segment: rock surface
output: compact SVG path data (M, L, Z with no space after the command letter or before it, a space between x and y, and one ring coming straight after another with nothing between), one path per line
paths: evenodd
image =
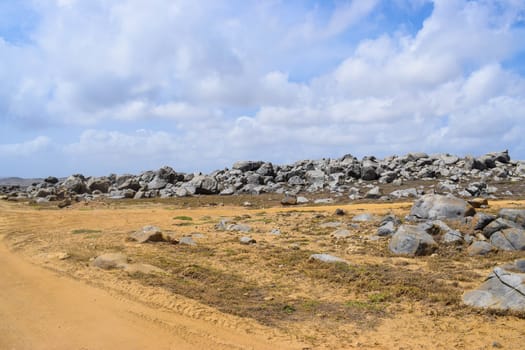
M426 232L425 228L420 225L416 226L412 225L401 225L392 237L389 244L389 250L395 254L417 256L432 254L437 248L437 244L434 240L433 237Z
M523 260L510 266L496 267L483 284L478 289L468 292L463 295L463 302L468 305L481 308L492 309L520 311L525 311L525 270Z

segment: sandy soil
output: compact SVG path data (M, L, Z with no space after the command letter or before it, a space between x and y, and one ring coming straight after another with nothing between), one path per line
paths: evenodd
M329 237L330 229L319 229L320 223L336 221L349 222L352 215L365 212L380 215L393 212L401 217L409 210L411 203L390 203L282 208L274 205L267 208L235 206L188 207L187 203L174 202L121 202L79 203L67 209L45 208L20 203L0 202L0 349L271 349L323 349L490 349L497 345L507 349L522 349L525 342L525 319L511 315L482 312L462 306L459 301L461 292L479 284L494 265L522 257L521 253L497 253L485 258L471 258L456 249L439 251L438 256L413 259L391 256L386 249L386 241L371 241L366 238L377 226L363 222L346 241L335 241ZM135 262L150 263L165 270L166 274L154 276L91 268L89 260L103 252L124 252ZM127 235L145 225L156 225L179 236L199 233L196 247L164 244L138 244L127 240ZM243 234L215 230L215 223L226 217L252 226L257 245L241 247L237 238ZM325 252L346 258L355 269L326 268L306 261L311 252ZM522 201L490 202L492 212L502 207L525 207ZM342 217L333 215L336 207L344 209L349 215ZM280 228L282 235L269 234L271 228ZM65 252L70 258L61 260Z

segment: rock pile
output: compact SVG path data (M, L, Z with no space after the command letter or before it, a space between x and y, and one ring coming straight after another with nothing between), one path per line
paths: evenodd
M347 194L350 199L366 198L370 199L413 198L422 194L421 189L413 188L395 190L385 195L380 188L370 183L400 185L408 181L419 180L438 180L435 192L442 193L452 193L465 197L494 195L497 189L487 184L488 181L522 181L525 177L525 162L511 160L507 151L490 153L477 158L469 156L462 158L446 154L429 155L424 153L412 153L402 156L391 156L381 160L371 156L359 160L350 154L337 159L305 160L286 165L277 165L261 161L242 161L234 163L231 169L217 170L210 174L178 172L167 166L154 171L147 171L139 175L112 175L100 177L86 177L78 173L62 180L52 177L24 188L17 186L1 186L0 191L5 199L32 199L38 202L59 201L69 198L82 199L90 199L102 196L114 199L129 198L178 197L213 194L226 195L240 194L289 193L283 204L294 204L299 202L295 194L327 191L340 195Z

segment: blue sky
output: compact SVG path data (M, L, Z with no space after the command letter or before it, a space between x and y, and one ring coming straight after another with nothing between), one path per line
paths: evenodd
M226 167L241 159L261 159L280 164L306 158L338 157L345 154L386 156L416 151L479 155L508 148L513 159L525 159L525 1L397 0L269 1L119 0L29 0L0 2L0 176L63 176L73 173L96 175L142 171L168 165L180 171L209 171Z

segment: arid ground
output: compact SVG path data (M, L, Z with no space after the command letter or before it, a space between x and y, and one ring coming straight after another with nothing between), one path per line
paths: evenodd
M355 214L371 213L379 217L393 212L402 219L411 208L411 202L342 204L330 206L306 206L282 207L277 196L266 195L255 197L208 197L147 201L95 201L75 204L67 208L1 201L0 209L0 349L337 349L523 349L525 342L525 315L477 310L461 304L462 293L479 285L494 266L523 257L523 253L496 252L483 257L470 257L458 246L441 246L433 256L413 258L393 256L387 249L388 239L370 240L378 225L374 222L361 222L350 228L351 237L337 240L329 236L336 228L323 227L323 223L336 222L350 225ZM154 265L165 272L153 274L115 270L106 271L90 266L94 257L107 252L123 252L134 262ZM154 225L178 237L192 236L197 245L132 242L128 236L146 225ZM217 230L216 225L224 218L251 226L251 232L245 233ZM313 253L328 253L347 260L350 264L330 264L308 261ZM489 201L488 213L503 207L525 207L525 201ZM239 238L246 234L258 242L251 245L240 245ZM345 210L345 216L334 215L337 207ZM272 229L279 229L281 234L271 234Z

